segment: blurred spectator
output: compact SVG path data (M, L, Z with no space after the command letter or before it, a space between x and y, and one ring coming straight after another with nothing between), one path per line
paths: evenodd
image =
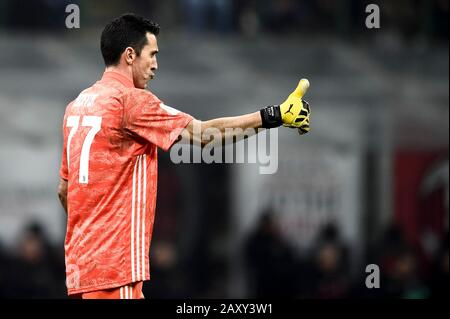
M348 249L340 236L339 230L336 225L330 223L323 228L319 233L316 243L313 247L312 253L309 260L310 266L305 269L302 282L304 286L302 296L307 297L323 299L328 299L345 298L349 295L350 289L350 266L348 258Z
M429 292L427 288L423 283L419 275L418 259L416 253L406 241L405 236L400 227L395 224L391 224L386 230L385 234L376 250L378 254L377 260L380 267L381 275L381 296L389 298L428 298Z
M195 32L210 30L218 31L223 33L231 31L233 26L233 20L234 0L181 0L183 9L186 13L187 21L190 28Z
M146 298L180 298L184 297L184 293L181 288L184 287L179 269L180 270L177 252L173 244L167 241L162 241L160 242L156 242L152 245L151 254L151 275L152 279L144 285L143 293Z
M397 257L399 252L407 245L403 234L399 226L393 224L388 226L382 239L379 245L376 249L379 255L377 258L380 262L380 266L384 271L391 272L394 265L395 260Z
M258 298L274 297L278 298L287 297L295 297L298 289L297 283L298 263L293 250L281 236L279 227L276 220L276 216L271 211L267 211L262 216L255 230L251 233L246 242L245 247L245 257L247 265L250 291L251 297Z
M299 2L294 0L265 0L259 1L251 0L247 0L239 3L238 7L240 28L244 34L253 35L260 31L280 33L284 33L297 30L300 23L303 17L301 13L308 10L301 11ZM304 5L301 9L305 9Z
M417 263L417 258L413 251L407 247L403 247L399 252L398 250L392 262L392 266L388 271L384 290L386 297L392 298L421 299L429 297L429 291L422 283L418 276Z
M275 1L271 0L269 1L263 1L266 3L261 7L262 19L267 31L268 30L273 31L278 33L290 31L297 27L299 22L298 15L298 1L290 0L279 0Z
M49 243L40 225L36 223L30 223L21 236L17 246L16 252L10 261L7 271L7 275L5 289L7 292L7 298L61 298L65 297L64 272L63 260L56 258L53 249Z

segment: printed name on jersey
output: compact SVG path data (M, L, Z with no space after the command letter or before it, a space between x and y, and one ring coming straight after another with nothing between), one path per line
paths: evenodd
M97 99L98 94L88 93L81 93L76 99L74 103L74 107L79 107L81 106L90 107L94 104L96 97Z

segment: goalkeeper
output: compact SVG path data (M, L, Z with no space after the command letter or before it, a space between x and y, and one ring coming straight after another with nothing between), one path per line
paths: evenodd
M63 148L60 172L59 198L67 214L67 227L65 241L66 284L69 296L76 298L128 299L143 298L142 289L143 282L150 279L149 268L149 252L155 214L157 187L157 149L168 150L183 137L204 145L209 141L202 141L203 132L209 128L215 128L223 132L228 128L274 128L282 125L299 130L302 135L310 130L310 107L302 98L309 86L308 80L301 80L297 88L283 104L266 107L257 112L235 117L200 121L187 114L167 106L146 88L149 81L154 78L158 67L157 61L159 25L133 14L126 14L110 22L102 32L100 46L106 69L101 79L80 93L76 99L67 105L63 122ZM201 127L200 134L194 134L194 127Z

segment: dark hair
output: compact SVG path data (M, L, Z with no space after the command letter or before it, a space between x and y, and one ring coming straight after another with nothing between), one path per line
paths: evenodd
M142 17L129 13L130 14L125 14L115 19L104 27L101 37L101 51L106 66L117 65L121 55L127 47L132 47L136 52L139 57L142 49L147 43L146 33L149 32L157 36L160 30L160 26L156 23Z

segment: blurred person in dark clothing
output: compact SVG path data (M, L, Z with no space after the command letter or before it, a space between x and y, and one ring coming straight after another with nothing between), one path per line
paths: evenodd
M265 298L269 297L276 298L286 298L295 297L297 293L297 283L298 263L293 250L287 242L281 237L279 226L273 213L268 210L261 217L256 228L248 237L245 246L245 258L248 272L250 293L251 297L258 298Z
M263 15L263 22L269 31L270 30L277 32L284 32L291 31L297 27L299 22L299 8L298 1L292 0L278 0L274 1L266 1L267 3L262 11Z
M16 253L11 259L7 269L6 288L7 298L63 298L65 295L64 280L59 280L57 274L63 271L57 267L64 269L60 261L55 260L55 256L53 250L40 225L36 223L31 223L26 228L20 238L17 247Z
M384 291L386 297L392 298L421 299L429 297L429 289L423 285L418 275L417 258L411 248L405 246L395 253L395 255L392 261L392 265L389 269L386 280Z
M384 273L391 273L394 265L395 261L398 256L398 252L402 250L407 245L404 236L400 227L395 224L390 224L387 228L379 244L374 250L376 253L375 259L378 260L380 267Z
M178 255L173 243L166 241L161 241L154 244L152 250L152 275L153 273L152 285L144 286L143 291L145 296L148 294L151 298L184 298L183 283L182 278L179 272L179 264Z
M344 298L349 295L350 288L348 252L348 248L341 238L337 226L331 223L324 226L320 232L312 251L311 262L310 266L304 273L302 282L305 287L303 293L304 297L308 297L322 299L331 299Z
M253 33L263 30L280 34L285 32L294 31L298 28L300 21L303 21L305 11L308 12L308 8L305 8L305 4L300 5L296 0L263 0L259 1L253 0L238 1L240 2L236 5L240 21L241 27L246 34L249 27L254 28Z
M210 29L224 33L231 31L233 27L234 0L181 0L182 5L185 10L187 16L188 24L193 31L206 31Z
M383 237L380 243L376 249L377 255L375 259L380 267L381 279L380 297L395 298L426 298L429 293L419 277L417 255L407 242L404 234L398 225L392 224L387 228Z

